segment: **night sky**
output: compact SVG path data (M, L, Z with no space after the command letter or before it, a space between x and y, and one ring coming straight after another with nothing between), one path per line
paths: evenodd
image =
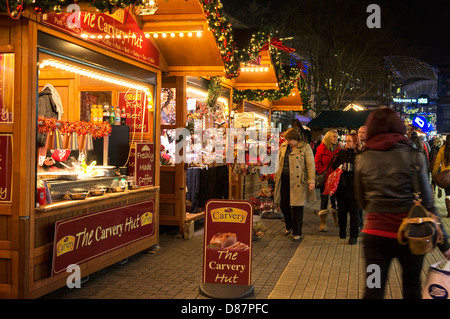
M364 10L369 4L378 4L381 8L381 27L391 22L395 22L397 34L403 41L413 47L418 48L421 55L417 57L434 66L445 64L450 65L450 0L385 0L357 0ZM269 3L274 10L284 6L282 5L293 6L307 0L256 0L256 3L262 5ZM248 6L251 0L222 0L225 7L229 5L244 9ZM362 12L363 17L368 17L371 13ZM340 1L345 2L349 0L323 0L326 1ZM365 21L361 21L361 26L365 28Z
M393 12L398 18L399 29L401 37L408 43L422 50L422 59L431 65L450 64L450 0L443 1L439 0L419 1L402 1L394 0L388 2L392 7ZM383 18L383 6L382 8L382 20Z

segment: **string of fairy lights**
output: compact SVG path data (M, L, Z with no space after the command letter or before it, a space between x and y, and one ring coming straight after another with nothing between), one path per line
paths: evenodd
M231 25L226 19L223 9L223 4L218 0L199 0L208 23L208 29L214 36L224 64L226 78L234 78L239 76L241 72L266 72L270 69L266 66L259 66L248 64L248 62L257 60L260 51L265 45L269 51L278 83L278 90L234 90L233 97L235 101L242 100L260 101L265 99L278 100L291 94L292 89L296 86L300 92L304 110L309 104L309 95L307 91L306 84L302 70L296 66L290 66L289 75L284 69L281 59L281 51L269 45L278 32L265 29L253 35L248 46L242 49L238 49L234 40ZM26 8L31 7L39 14L47 11L62 12L61 6L65 6L75 2L75 0L0 0L0 12L7 12L12 19L18 19ZM94 8L101 12L107 11L111 12L118 8L141 8L141 11L150 10L154 13L157 8L157 1L151 0L106 0L102 1L86 1ZM203 31L178 31L176 32L144 32L146 38L163 39L170 39L187 37L202 37ZM111 39L113 35L89 34L83 34L82 37L93 39ZM131 37L136 36L132 33Z

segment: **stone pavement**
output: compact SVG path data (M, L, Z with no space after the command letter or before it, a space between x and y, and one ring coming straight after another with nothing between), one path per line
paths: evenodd
M366 273L362 250L362 244L348 245L347 240L339 239L337 230L330 217L328 223L328 232L318 232L319 218L314 212L318 210L319 202L305 207L304 215L303 238L300 242L293 242L291 236L284 236L284 223L279 219L261 219L269 230L261 240L253 242L252 281L254 288L254 296L248 299L361 299L364 290ZM196 232L190 240L180 239L168 230L165 234L163 227L160 237L160 248L150 252L143 252L130 257L122 263L115 264L89 276L89 280L83 282L80 289L61 288L40 299L209 299L200 294L198 288L202 277L203 247L203 226L196 221ZM391 267L385 299L401 299L401 269L396 261ZM422 277L425 278L429 265L442 260L442 254L436 249L433 253L426 256ZM441 213L446 212L443 198L436 198L437 204ZM450 218L443 218L447 230L450 230Z

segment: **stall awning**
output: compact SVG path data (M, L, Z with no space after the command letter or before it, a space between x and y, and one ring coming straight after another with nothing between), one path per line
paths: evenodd
M240 90L253 89L259 89L263 90L278 89L278 83L274 67L268 50L264 50L259 52L259 58L256 64L249 64L246 66L241 66L239 75L236 79L235 88Z
M225 72L223 59L213 34L208 28L208 22L203 11L200 1L171 0L169 1L159 1L157 11L152 15L145 15L140 17L143 23L143 31L149 34L150 37L156 44L168 65L168 71L170 76L181 76L185 75L198 76L224 76Z
M310 129L319 128L328 128L326 127L335 128L356 128L362 126L365 122L367 118L371 111L323 111L315 118L310 121L307 125Z
M303 104L300 93L297 87L297 85L295 85L295 87L291 90L291 94L288 96L272 102L272 111L303 111Z

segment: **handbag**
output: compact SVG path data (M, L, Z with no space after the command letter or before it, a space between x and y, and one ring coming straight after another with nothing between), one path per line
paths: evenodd
M341 174L342 176L343 170L339 167L329 175L327 180L323 194L326 195L334 195L336 192L339 185Z
M324 185L324 181L326 174L327 173L330 166L333 161L336 154L334 154L331 160L326 169L323 173L319 174L316 173L315 178L315 187L318 188L322 188Z
M409 212L408 217L404 218L399 228L397 235L398 242L402 245L408 244L408 246L412 254L417 255L423 255L432 252L437 244L443 244L443 234L439 224L430 212L429 212L421 205L419 200L416 200L414 205Z
M436 184L438 186L441 188L448 188L450 185L450 170L445 170L443 171L438 173L433 177Z
M422 299L450 299L450 261L446 260L443 260L439 262L431 265L428 272L425 285L423 291ZM443 263L446 263L443 268L438 267Z
M417 157L411 157L416 160L413 170L413 183L415 200L414 201L414 205L411 207L407 217L403 219L397 233L397 240L402 245L407 245L413 255L423 255L432 252L437 244L443 244L443 234L436 217L423 206L419 197L420 194L418 178L420 167L418 164Z

